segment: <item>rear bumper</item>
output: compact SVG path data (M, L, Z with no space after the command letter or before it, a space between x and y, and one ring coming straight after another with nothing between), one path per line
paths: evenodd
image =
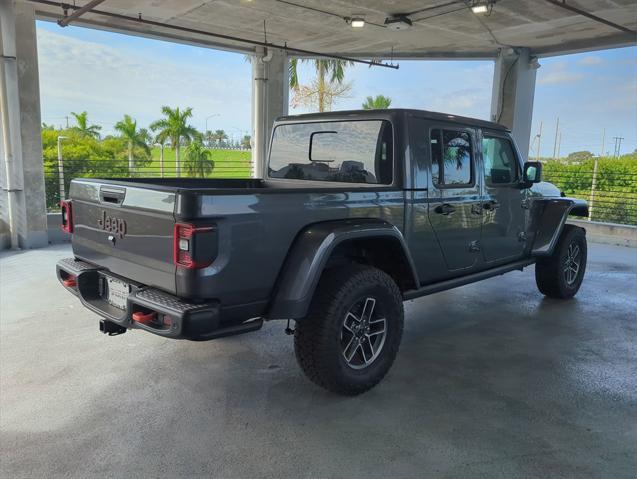
M260 329L263 320L256 320L232 326L222 326L219 301L192 303L158 289L145 286L124 278L120 278L104 269L74 258L65 258L56 264L56 273L59 280L66 289L79 298L83 305L105 319L125 328L142 329L161 336L178 339L206 340L248 332ZM125 310L114 307L102 298L101 290L104 282L100 280L105 274L120 279L128 284L130 288ZM133 320L134 313L154 313L158 321L142 322Z

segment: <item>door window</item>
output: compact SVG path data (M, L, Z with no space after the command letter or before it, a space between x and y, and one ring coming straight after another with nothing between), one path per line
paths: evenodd
M484 169L485 181L487 185L499 185L510 184L518 181L519 175L519 168L516 155L515 155L511 141L505 138L497 137L490 137L485 135L482 141L482 153Z
M431 131L431 137L432 179L434 184L439 187L451 187L468 186L473 183L472 138L468 131L458 130L435 129Z

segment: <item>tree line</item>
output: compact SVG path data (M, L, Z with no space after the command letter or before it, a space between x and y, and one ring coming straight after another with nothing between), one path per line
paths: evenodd
M71 112L75 125L65 128L56 128L43 122L42 129L43 155L48 206L53 207L59 203L59 164L58 154L62 153L64 180L67 191L72 178L83 176L88 177L123 177L147 174L152 162L152 147L156 145L162 148L162 162L164 147L172 148L175 158L175 174L180 177L183 169L188 176L207 177L215 168L210 148L236 147L250 149L250 135L244 135L239 142L231 142L226 132L222 130L200 132L189 123L192 113L192 108L181 109L164 106L160 109L163 117L151 123L148 128L142 128L134 118L127 114L114 125L115 134L102 136L102 126L90 122L87 111Z
M185 166L188 173L195 174L201 171L214 168L205 152L206 148L221 148L232 147L250 149L251 135L244 135L239 142L231 142L227 133L223 130L201 132L188 123L192 115L192 108L188 107L184 109L163 106L161 110L163 117L151 123L149 128L140 128L136 120L127 114L113 126L117 134L101 137L102 126L89 123L87 111L71 113L77 124L69 128L57 130L50 125L43 123L43 131L56 131L66 139L75 140L92 139L98 141L105 141L115 145L117 139L123 140L128 160L128 169L131 174L135 172L136 166L142 165L150 159L152 145L168 146L175 151L177 173L181 171L181 150L184 145L187 149Z

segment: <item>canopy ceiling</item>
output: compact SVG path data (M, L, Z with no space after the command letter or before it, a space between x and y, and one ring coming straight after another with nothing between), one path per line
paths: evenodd
M134 17L141 13L143 19L199 30L260 41L264 40L264 22L268 42L325 53L362 57L390 57L401 58L409 57L490 58L502 47L529 47L534 55L542 56L629 45L637 43L637 35L620 30L542 0L500 0L496 2L490 15L476 15L462 1L438 0L149 0L105 0L96 10ZM240 42L210 37L192 32L175 31L154 25L147 25L117 17L110 17L88 12L75 23L227 49L248 50L254 47ZM568 0L568 4L632 30L637 31L637 0ZM408 16L413 25L405 30L398 31L385 27L384 22L387 17L421 10ZM39 18L58 19L63 11L58 5L35 2ZM353 28L345 22L344 17L364 17L367 23L364 28ZM80 7L88 2L83 0L75 3Z

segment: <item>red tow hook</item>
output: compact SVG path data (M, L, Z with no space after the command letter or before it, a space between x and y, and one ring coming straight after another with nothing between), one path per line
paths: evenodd
M132 313L132 317L133 321L138 322L144 324L148 323L152 321L157 317L157 313L155 312L146 313L139 311Z
M76 277L72 276L71 276L66 279L65 278L62 282L65 287L72 288L76 287L77 285Z

